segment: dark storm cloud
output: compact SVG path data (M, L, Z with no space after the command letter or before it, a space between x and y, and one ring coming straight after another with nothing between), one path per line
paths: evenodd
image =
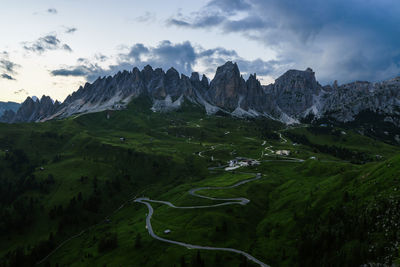
M24 94L25 95L29 95L29 91L28 93L25 89L19 89L21 90L14 91L15 96L16 95L19 95Z
M20 65L16 63L11 61L9 58L9 53L5 51L4 50L1 54L0 52L0 70L2 73L0 76L0 78L10 80L16 80L14 76L18 74L16 70L17 69L21 67Z
M158 46L154 47L147 47L140 43L133 45L130 49L128 53L124 53L119 55L119 62L124 64L128 63L134 66L143 67L148 64L156 67L160 67L164 69L167 69L172 66L178 70L185 73L190 72L194 63L195 63L197 55L194 47L187 41L182 43L178 43L174 44L169 41L162 41Z
M16 79L12 77L12 76L5 73L3 73L2 75L1 73L1 78L4 79L10 80L14 80Z
M238 12L242 12L250 9L251 5L247 2L243 0L213 0L206 5L201 11L192 13L190 16L184 17L180 14L177 18L170 18L167 22L168 25L174 25L179 27L200 28L208 28L218 26L229 22L229 16L237 14Z
M142 16L139 16L135 18L135 21L143 23L150 22L152 22L156 20L156 15L153 13L149 12L145 12Z
M87 74L87 70L81 67L80 68L76 67L78 68L70 69L59 69L51 71L51 74L54 76L84 76Z
M3 58L1 58L0 61L0 68L9 73L13 74L17 73L15 71L15 69L21 66L7 59Z
M128 57L129 59L129 57L133 58L138 61L139 61L141 56L144 54L145 54L149 53L149 49L142 44L140 43L133 45L130 49L129 53L125 56ZM123 54L122 56L124 56Z
M87 81L92 82L99 77L110 75L119 71L117 69L115 72L116 66L110 66L107 68L103 68L96 63L92 63L89 59L81 58L77 60L77 66L72 66L64 67L50 71L51 76L80 77L84 77ZM130 68L125 68L128 69Z
M59 12L54 8L50 8L46 11L49 13L52 14L56 14Z
M228 50L224 48L220 47L217 48L204 50L198 53L198 57L202 57L200 58L207 57L212 57L216 55L217 54L221 56L237 57L238 56L235 50Z
M34 42L30 43L24 43L24 44L23 48L28 51L34 52L38 54L41 54L49 50L57 50L59 49L71 52L72 50L70 46L66 44L62 44L61 42L55 34L49 34L39 38Z
M151 48L151 52L152 56L148 63L154 64L166 69L170 67L171 65L174 66L182 72L190 72L195 61L197 56L195 51L191 43L187 41L182 43L174 44L169 41L163 41L160 45L154 48Z
M255 73L262 76L271 75L278 69L282 70L281 69L282 62L280 62L275 60L265 61L260 59L252 60L252 61L241 59L237 59L237 63L240 68L240 70L248 74L253 73Z
M67 27L65 31L65 33L71 34L77 31L77 28L73 27Z
M192 25L188 22L178 19L177 19L172 18L168 20L168 24L171 25L180 26L191 27Z
M326 81L337 79L344 81L359 79L377 80L392 77L400 73L400 18L400 2L392 0L376 1L344 0L328 0L324 1L314 0L295 1L291 0L212 0L200 10L192 14L178 15L168 20L167 24L179 27L194 28L214 28L219 29L224 33L238 33L249 39L257 41L275 50L280 61L291 62L292 67L304 68L310 66L315 68L319 77Z
M241 72L247 76L252 73L257 73L258 75L265 76L270 75L277 71L281 69L283 62L275 61L276 60L265 61L261 59L247 60L239 56L236 51L232 50L228 50L221 47L217 47L219 48L209 49L198 52L197 57L197 61L203 63L201 64L208 67L206 72L214 73L217 67L223 64L227 61L233 61L237 63L239 67Z
M100 53L99 53L95 55L95 59L101 62L105 62L108 58L107 56Z
M101 76L111 75L122 70L129 70L136 66L142 68L146 65L151 65L155 67L160 67L164 69L168 69L172 66L182 72L187 73L192 71L192 67L196 60L197 55L193 46L188 42L174 44L169 41L164 41L155 47L147 47L144 45L139 43L132 46L127 53L122 53L118 55L116 64L112 64L105 68L101 67L95 61L101 61L102 57L95 56L92 60L84 58L79 58L76 66L62 68L51 71L52 76L79 76L84 77L90 82Z
M64 44L62 45L62 49L63 49L69 52L72 52L72 50L70 46L66 44Z
M65 67L51 71L52 76L68 76L85 77L90 83L100 76L112 75L122 70L130 70L135 66L141 68L149 64L155 68L161 67L165 70L173 67L183 74L190 75L195 65L199 64L207 67L206 72L214 73L217 67L229 60L236 61L243 72L247 74L256 72L261 75L267 75L273 72L279 66L279 62L275 61L265 61L258 59L252 61L241 58L236 51L219 47L211 49L205 49L198 46L194 46L188 41L181 43L173 43L167 40L162 42L157 46L153 47L138 43L131 46L127 52L118 55L116 64L112 64L107 67L101 67L98 63L99 59L96 55L93 59L79 58L76 66Z
M189 21L189 20L184 18L180 19L179 18L175 19L173 18L168 20L168 24L182 27L197 28L207 28L220 25L221 24L226 20L225 16L222 16L218 14L201 14L203 15L198 15L194 21L190 22Z
M227 12L233 12L246 10L251 8L251 6L247 1L243 0L212 0L214 1L210 1L207 5L207 7L212 8L218 8L222 11Z

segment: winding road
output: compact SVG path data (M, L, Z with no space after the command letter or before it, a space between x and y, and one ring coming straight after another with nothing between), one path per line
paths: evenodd
M211 146L211 149L199 152L198 151L198 156L202 157L203 159L204 157L202 154L202 153L215 150L215 148L216 146L220 146L222 144L217 144L219 145L213 146Z
M281 137L282 143L287 143L288 142L287 139L284 138L280 132L279 135L280 139Z
M237 249L229 248L205 246L196 245L173 240L168 239L161 237L154 233L151 223L151 220L154 210L151 204L152 203L164 204L172 208L181 209L196 209L211 208L229 205L246 205L251 201L246 198L218 198L201 195L195 192L203 190L221 190L233 188L262 178L262 174L247 173L250 174L254 174L255 177L237 182L234 185L222 187L205 187L195 188L188 191L189 194L196 197L217 201L225 201L225 202L212 205L192 206L176 206L169 201L154 200L144 197L135 199L134 202L146 205L148 209L148 213L146 219L146 227L151 237L160 241L185 247L189 249L195 249L219 251L233 252L244 256L249 260L263 267L269 266L248 253ZM264 162L303 162L304 160L296 158L282 157L284 159L278 160L261 160ZM198 153L198 156L203 157L202 153L213 150L220 145L211 146L209 150L203 151ZM221 166L217 167L210 167L209 170L217 170L222 168L225 166ZM279 132L279 135L283 143L288 142ZM264 149L270 150L271 145ZM265 145L267 141L264 141L261 146Z
M270 266L257 259L253 256L243 251L231 248L215 247L195 245L173 240L166 239L161 237L154 233L151 223L151 219L154 212L154 210L150 202L155 203L164 204L170 207L180 209L193 209L210 208L222 206L239 204L240 205L244 205L249 204L250 200L243 198L217 198L205 196L201 195L195 192L202 190L214 190L227 189L234 188L239 186L262 178L261 174L257 174L254 178L248 179L238 182L234 185L223 187L202 187L189 190L189 194L198 197L211 200L220 201L227 201L222 203L212 205L196 206L176 206L170 202L166 201L154 200L147 198L138 198L133 202L141 203L147 206L148 212L146 219L146 227L150 235L154 238L160 241L181 246L191 249L211 250L218 251L222 251L231 252L243 255L249 260L263 267L267 267Z

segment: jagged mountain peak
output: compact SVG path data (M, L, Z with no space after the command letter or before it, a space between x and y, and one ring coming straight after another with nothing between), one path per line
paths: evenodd
M148 64L149 65L146 65L143 69L143 71L147 71L145 72L149 71L153 71L153 70L152 66Z
M171 67L171 68L167 70L166 74L165 74L167 79L171 79L178 80L180 77L179 73L175 68Z
M275 84L286 83L284 82L291 81L307 82L311 85L315 85L317 82L315 77L315 73L311 68L307 68L305 71L293 69L287 71L282 75L275 80Z
M49 102L53 104L54 103L53 99L49 96L44 95L40 98L39 98L35 96L31 96L33 97L28 96L21 105L35 105L36 103L38 104L47 103Z
M246 84L249 86L247 87L252 86L253 86L253 85L258 87L259 85L261 88L261 84L260 81L256 78L256 74L250 74L248 80L247 78Z
M40 102L46 102L51 101L49 102L54 103L54 101L50 96L42 95L41 100L40 98Z
M234 69L239 70L238 67L237 63L232 61L227 61L227 62L217 68L217 72L219 68L220 69L232 69L232 70Z
M227 75L236 76L240 77L240 73L239 68L237 64L232 62L233 61L229 61L227 62L221 66L220 66L217 68L215 76Z
M250 74L248 80L257 80L257 76L255 72L254 74Z
M210 83L210 88L208 92L208 99L212 102L217 106L221 108L225 108L229 110L234 110L240 105L239 101L246 92L246 85L244 80L240 73L239 69L236 63L229 61L223 65L217 68L216 74L213 79Z
M304 71L291 69L287 71L276 80L272 87L272 93L280 110L290 117L297 118L302 116L306 113L312 112L313 113L317 113L320 108L320 95L322 91L322 87L316 80L314 71L310 68L308 68Z
M203 86L208 88L209 86L209 81L207 77L206 77L204 73L202 76L201 82Z
M32 97L28 96L24 101L24 102L21 103L23 104L34 103L40 100L38 98L34 96Z
M197 72L192 72L191 75L190 80L193 82L200 82L200 80L199 73Z
M135 74L140 73L140 72L139 68L135 66L132 70L132 73Z

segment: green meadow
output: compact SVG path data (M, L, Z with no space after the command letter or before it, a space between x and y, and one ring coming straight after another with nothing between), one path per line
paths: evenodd
M132 201L137 197L148 197L155 200L169 201L177 206L191 206L210 205L224 202L194 197L187 192L191 189L204 186L217 187L228 186L253 177L255 173L262 173L262 178L231 189L201 190L198 194L219 198L246 198L251 201L246 205L233 205L201 209L175 209L162 204L152 203L154 214L151 221L155 233L164 238L198 245L239 249L272 266L355 266L369 263L400 264L398 225L400 221L400 148L366 137L350 129L301 125L290 127L265 119L239 119L223 115L207 116L199 107L187 105L177 111L166 113L152 113L148 99L135 99L126 110L101 112L41 123L0 125L0 266L257 266L241 256L232 253L189 249L152 239L145 228L146 206ZM257 159L261 165L238 168L230 172L223 170L228 161L237 157ZM289 150L290 156L279 156L276 151ZM304 161L287 161L289 157Z

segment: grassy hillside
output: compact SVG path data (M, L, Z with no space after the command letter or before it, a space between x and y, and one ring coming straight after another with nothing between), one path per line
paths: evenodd
M399 260L397 224L399 220L399 149L347 130L319 127L302 127L286 129L278 123L266 120L243 120L222 116L206 116L201 109L189 105L176 112L154 113L149 110L150 103L145 98L136 100L124 111L109 111L84 115L59 121L31 124L0 125L0 259L0 266L32 266L36 264L50 266L254 266L244 258L233 253L190 250L151 239L145 227L146 206L132 201L135 197L143 196L171 202L178 206L215 204L219 202L188 195L188 189L205 186L228 186L262 172L262 179L232 189L199 191L203 195L218 197L244 197L250 199L250 204L188 210L174 209L161 204L154 204L153 227L157 234L166 238L199 245L225 247L243 250L272 266L352 266L370 262L391 263ZM246 157L260 160L261 165L254 167L243 167L231 172L207 168L224 165L234 157ZM288 162L287 157L303 159L303 162ZM286 157L276 154L287 149L291 154ZM172 232L165 234L167 228Z

